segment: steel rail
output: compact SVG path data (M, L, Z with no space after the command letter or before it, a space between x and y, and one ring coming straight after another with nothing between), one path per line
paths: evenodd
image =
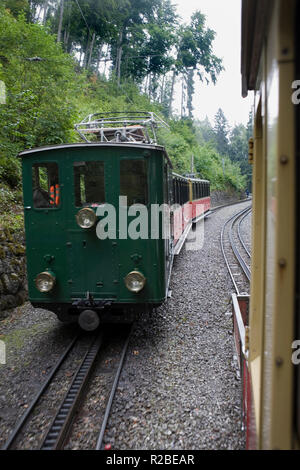
M58 411L54 419L40 448L40 450L57 450L63 448L70 431L75 414L80 404L90 376L94 363L103 341L103 334L101 334L97 337L93 337L90 347L86 353L79 367L69 388L62 401Z
M223 226L221 233L221 241L220 239L221 244L221 248L224 260L228 271L235 289L237 295L240 295L239 289L234 278L232 270L230 267L229 263L228 258L225 252L225 231L228 224L236 219L237 219L249 211L250 207L246 207L248 208L244 209L237 214L235 214L228 219ZM233 222L232 225L233 227Z
M241 219L239 222L238 229L238 236L241 243L248 257L251 258L251 255L245 243L241 233L241 225L242 223L248 215L252 212L252 207Z
M232 220L229 233L229 237L232 249L236 258L238 261L245 275L250 282L251 279L251 273L249 268L242 257L239 251L233 238L233 227L234 225L237 221L243 214L244 213L240 214L239 214Z
M51 381L54 376L57 372L76 342L77 342L81 334L77 334L73 339L68 346L64 351L57 362L53 367L46 379L37 393L34 397L26 411L22 416L13 430L8 439L2 448L2 450L6 450L10 449L13 443L19 434L24 425L41 397Z
M102 423L95 450L101 450L105 431L111 408L116 391L123 365L128 346L132 331L132 327L131 327L125 340L120 359L119 364L114 380L109 398Z

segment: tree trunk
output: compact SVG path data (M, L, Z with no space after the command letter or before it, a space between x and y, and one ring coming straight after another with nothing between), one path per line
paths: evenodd
M121 76L121 64L122 60L123 44L123 30L121 30L120 33L118 43L117 53L116 64L117 81L118 87L120 86Z
M161 88L161 92L160 101L161 105L163 103L164 95L165 79L165 75L163 75L162 83Z
M146 75L145 84L144 93L147 94L148 86L148 74Z
M69 52L70 53L69 41L71 24L71 14L72 4L70 5L69 3L68 14L68 24L66 28L64 34L64 41L65 51Z
M188 117L191 119L193 119L193 105L194 85L194 71L193 69L189 69L187 73L187 101Z
M176 75L176 70L174 70L173 73L171 89L170 97L169 108L169 117L171 117L172 113L172 107L174 92L175 83Z
M150 100L151 100L152 88L152 76L150 72L149 74L149 80L148 95Z
M66 29L64 32L64 43L65 49L67 52L68 48L68 45L70 33L69 29Z
M103 47L103 43L101 43L98 50L98 56L97 61L96 72L99 76L100 73L99 72L100 63L102 54Z
M88 30L87 43L84 54L83 64L83 68L87 68L88 59L90 46L90 34Z
M82 58L82 56L83 52L81 48L80 52L79 61L79 66L81 66Z
M61 42L61 38L62 26L63 18L64 4L64 0L61 0L60 5L60 13L58 29L57 38L57 43Z
M94 48L94 44L96 35L94 31L93 33L92 38L91 44L90 42L89 55L88 59L87 68L89 68L91 66L93 50Z
M183 118L183 110L184 94L184 80L182 76L181 91L181 118Z
M45 0L44 5L44 11L42 23L44 26L46 23L47 14L48 10L48 6L49 0Z

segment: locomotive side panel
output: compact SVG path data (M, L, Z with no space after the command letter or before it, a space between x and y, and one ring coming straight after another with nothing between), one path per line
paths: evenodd
M151 206L155 204L160 205L164 203L164 181L163 177L164 153L160 150L150 150L144 151L138 148L94 146L77 148L70 148L66 147L37 152L23 158L23 170L29 289L30 300L34 305L43 304L56 311L59 304L70 305L79 299L90 297L96 300L106 299L117 305L129 305L160 304L165 300L166 288L165 273L166 269L165 242L161 237L151 238ZM52 183L59 184L60 198L58 207L34 207L34 191L31 174L37 162L41 167L56 163L59 175L58 183L50 180L45 182L45 187L49 186L49 195ZM115 236L110 233L110 238L100 239L97 235L98 222L107 216L109 212L103 212L97 219L97 223L92 228L86 229L79 227L76 218L81 208L88 208L96 213L105 204L110 204L116 227L110 225L107 229L115 232ZM140 271L147 281L143 289L137 293L129 291L124 282L128 273ZM36 275L44 272L54 273L56 282L51 292L40 293L35 284ZM144 230L143 237L134 239L129 235L132 224L139 231ZM139 207L143 206L142 214L147 218L138 226L136 219L140 214ZM127 206L124 202L119 205L119 195L127 199ZM125 228L120 221L125 215ZM160 232L162 232L162 218L160 218Z
M295 168L295 107L292 101L292 85L295 78L295 49L298 45L295 36L296 1L292 0L285 1L263 2L243 0L243 40L242 57L243 95L246 96L248 90L255 90L255 122L253 218L253 252L251 270L250 334L249 364L252 388L251 393L251 420L247 422L248 444L250 448L271 449L291 449L296 446L295 419L296 409L294 395L295 385L292 358L292 345L295 333L295 199L296 191Z

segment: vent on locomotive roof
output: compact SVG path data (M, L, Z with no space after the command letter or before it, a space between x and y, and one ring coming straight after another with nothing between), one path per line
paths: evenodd
M156 130L159 128L170 128L159 116L152 112L111 112L109 113L98 113L89 115L79 123L74 126L76 130L85 142L90 143L97 141L103 142L120 143L138 143L157 144L157 139Z

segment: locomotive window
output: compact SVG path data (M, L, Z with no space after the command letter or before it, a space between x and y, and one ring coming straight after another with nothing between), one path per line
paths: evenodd
M99 161L89 161L85 162L74 162L74 174L75 196L75 203L76 207L85 206L91 204L101 204L105 202L105 193L104 170L104 163Z
M173 201L176 202L176 181L177 180L173 179Z
M59 180L58 167L57 163L37 163L32 166L32 178L33 200L33 204L34 208L45 208L50 209L58 207L60 203L60 193Z
M130 206L134 204L141 204L146 205L148 202L148 192L147 169L147 161L143 160L121 160L120 165L120 196L127 196L127 205Z
M185 190L185 198L184 203L188 202L189 200L189 184L186 180L184 184Z

